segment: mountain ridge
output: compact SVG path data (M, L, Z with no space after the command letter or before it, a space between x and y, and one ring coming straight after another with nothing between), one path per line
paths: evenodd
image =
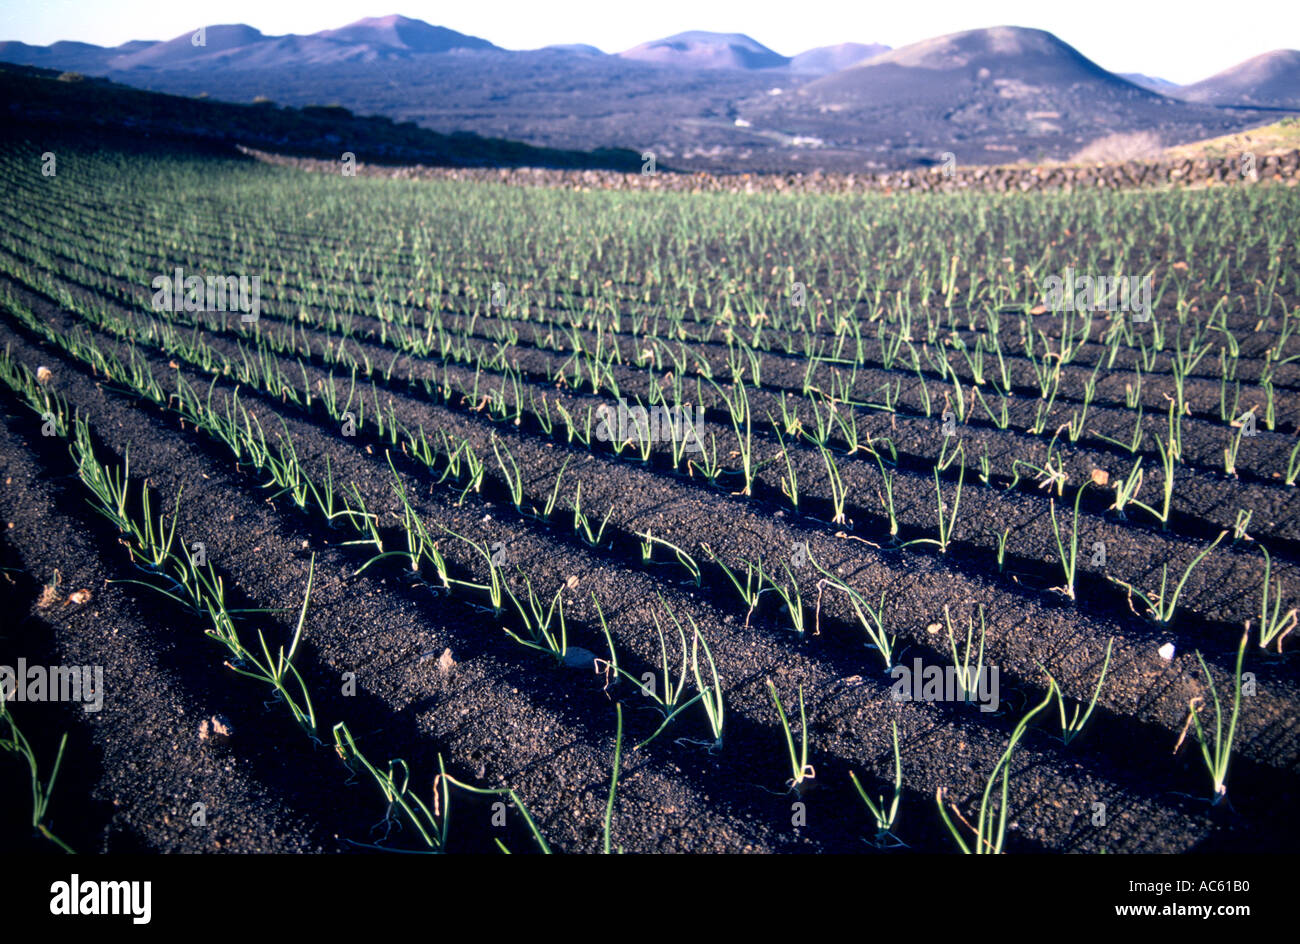
M1275 49L1251 58L1200 81L1183 87L1177 91L1178 96L1187 101L1213 105L1232 104L1248 104L1269 107L1300 108L1300 50L1288 49Z
M783 56L744 33L683 32L612 54L576 43L525 50L506 50L483 39L392 14L362 19L341 28L308 35L268 36L245 24L221 24L187 34L163 42L136 40L111 49L67 41L42 47L0 42L0 59L114 79L138 88L239 103L269 99L291 106L333 104L450 134L461 131L561 150L625 147L688 168L715 171L867 170L923 165L950 151L971 164L1066 158L1102 137L1148 129L1166 146L1219 136L1276 120L1278 110L1300 110L1300 77L1295 98L1287 98L1291 52L1268 54L1244 74L1264 74L1272 84L1267 99L1256 94L1248 106L1234 105L1231 75L1219 78L1219 96L1203 101L1109 72L1058 37L1041 30L1001 26L934 37L896 49L847 42Z

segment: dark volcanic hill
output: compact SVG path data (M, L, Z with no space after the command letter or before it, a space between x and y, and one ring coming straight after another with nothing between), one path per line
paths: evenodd
M939 159L937 151L952 151L961 163L1020 158L1064 158L1100 136L1139 129L1152 130L1170 142L1198 137L1234 121L1234 117L1213 109L1175 102L1107 71L1049 32L1012 27L997 27L942 36L883 53L863 63L812 81L791 95L776 97L745 117L756 127L773 125L793 134L820 139L823 147L909 151L918 159Z
M0 43L0 60L21 64L101 74L198 70L285 69L331 65L343 62L369 62L395 60L467 50L482 51L500 50L488 41L406 17L393 15L363 19L342 28L308 35L268 36L246 24L214 25L161 42L135 41L111 48L79 43L56 43L49 47L36 47L21 43Z
M396 123L389 118L354 115L342 107L283 108L269 102L244 105L147 92L108 81L36 68L0 63L0 113L8 133L96 137L103 135L116 141L163 142L186 148L217 149L230 155L236 146L338 162L348 150L361 162L394 165L420 164L459 167L550 167L564 169L603 169L633 172L641 168L640 155L627 150L567 151L539 148L513 141L484 138L470 134L442 135L409 123Z
M350 44L362 43L412 53L440 53L458 49L470 49L489 50L497 48L490 42L445 28L397 15L363 19L344 27L313 34L319 38Z
M957 33L930 39L884 53L868 61L815 81L805 89L809 98L874 105L889 101L915 103L986 97L988 93L1013 101L1035 97L1045 102L1059 94L1084 88L1130 97L1133 85L1108 72L1048 32L1014 27L998 27Z
M889 51L890 47L880 44L865 44L849 42L836 45L814 48L798 54L791 59L789 67L792 72L825 75L850 67L882 53Z
M112 49L85 43L61 41L47 46L36 46L17 41L0 41L0 61L16 64L97 74L107 72L109 60L120 51L135 52L157 44L149 41L134 41Z
M0 42L0 59L99 76L143 89L245 103L267 98L287 106L338 104L358 113L381 115L448 135L460 131L558 149L626 148L654 152L666 165L715 171L865 170L930 163L951 150L963 164L1067 157L1103 135L1142 129L1154 129L1168 145L1216 136L1276 120L1276 114L1213 102L1188 102L1162 96L1107 71L1047 32L1006 27L957 33L889 51L850 43L810 50L790 60L743 34L686 32L610 56L585 46L556 46L526 51L503 50L482 39L407 18L389 15L310 35L267 36L245 25L208 26L200 46L189 33L165 42L137 41L110 49L79 43L57 43L47 48ZM1286 59L1275 56L1254 74L1267 77L1270 103L1285 91Z
M576 43L572 44L553 44L541 48L544 50L581 55L603 56L607 54L597 47L588 44Z
M1178 84L1159 77L1150 76L1140 73L1129 73L1118 73L1119 76L1139 86L1158 93L1167 95L1174 94L1176 90L1180 88Z
M681 68L704 69L775 69L788 65L791 61L743 34L690 31L639 45L618 54L621 58Z
M276 46L276 38L266 36L253 27L242 24L206 26L202 33L187 33L167 41L144 44L136 51L105 50L112 53L107 62L109 69L147 68L152 69L188 68L210 66L218 62L224 65L236 65L251 51Z
M1175 94L1187 101L1216 105L1244 105L1270 107L1300 108L1300 51L1281 49L1259 55L1199 82L1184 87Z

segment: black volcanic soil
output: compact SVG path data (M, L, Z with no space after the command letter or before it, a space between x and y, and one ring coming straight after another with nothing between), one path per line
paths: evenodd
M584 833L569 834L560 813L578 813L561 800L563 783L588 783L585 820L596 823L602 810L600 789L609 757L589 755L586 761L564 734L576 724L588 729L587 738L610 742L609 703L598 678L542 665L502 637L496 636L489 621L462 611L442 634L430 632L443 608L431 611L427 590L400 590L403 582L400 571L381 577L373 568L359 588L348 574L364 561L341 550L324 555L339 538L317 528L294 526L295 515L276 527L270 508L259 502L243 509L237 496L255 483L230 479L218 457L198 443L197 467L181 459L176 436L193 437L162 418L148 420L148 414L117 401L87 379L80 381L73 363L58 364L59 388L90 413L97 428L113 430L111 441L130 445L133 470L147 477L166 495L169 484L185 485L189 508L211 507L206 492L230 512L212 545L240 563L230 576L242 595L292 609L295 592L301 592L307 555L303 541L324 556L318 558L318 583L312 606L308 678L322 685L351 669L383 692L380 698L388 712L408 712L421 703L419 730L437 738L438 750L480 757L484 741L506 738L510 745L493 751L493 759L465 773L492 781L495 775L515 785L553 842L592 848L598 839L592 827ZM771 613L752 621L748 630L738 624L730 595L715 572L702 593L688 581L656 576L653 570L645 575L628 553L593 556L549 529L520 522L501 501L456 509L449 495L434 491L420 503L461 533L503 541L512 558L517 553L522 561L548 560L548 571L578 577L580 590L595 588L605 602L617 644L624 653L633 652L650 665L653 640L645 637L647 623L625 621L658 593L674 606L691 610L703 625L717 626L714 647L724 656L719 669L730 679L747 679L729 693L732 714L727 749L720 760L662 739L653 745L666 755L657 766L670 765L656 777L654 768L637 767L626 776L619 806L636 823L654 823L645 831L645 848L663 848L666 837L680 836L682 848L697 848L705 835L716 836L720 848L786 848L796 837L777 834L764 841L734 833L736 822L730 828L686 830L686 823L706 824L734 803L739 810L753 804L754 795L748 787L730 799L726 784L744 783L779 788L780 769L772 766L772 752L754 740L770 739L771 734L748 730L768 713L763 688L765 676L790 680L818 693L809 703L820 774L827 782L835 772L887 761L887 743L862 751L880 738L880 713L899 714L899 706L890 706L875 690L888 683L870 681L878 672L846 624L827 621L823 637L801 643L779 628L780 614ZM1023 782L1033 795L1073 798L1073 803L1051 804L1060 813L1036 827L1023 815L1019 819L1026 836L1056 833L1088 809L1089 796L1127 809L1146 827L1138 833L1131 824L1110 835L1118 844L1086 833L1076 836L1068 829L1070 847L1094 848L1095 841L1119 852L1131 841L1148 850L1152 841L1165 848L1186 848L1191 836L1208 837L1201 829L1185 832L1202 817L1195 802L1171 801L1168 790L1152 793L1148 785L1169 780L1169 763L1163 757L1143 762L1139 748L1152 734L1148 722L1135 728L1105 708L1084 748L1066 752L1050 749L1050 743L1027 750ZM620 511L616 544L631 545L625 534L650 524L656 532L686 544L686 534L717 533L709 524L706 508L716 503L729 520L733 538L752 533L755 546L784 546L799 538L807 539L815 556L830 563L858 561L847 569L859 577L871 578L871 561L877 556L868 551L848 550L859 546L829 540L803 526L792 531L780 522L787 516L779 510L765 521L735 522L734 511L722 510L732 502L691 485L679 499L671 480L656 485L627 464L603 460L608 470L595 478L584 475L594 507L603 508L613 500L630 514ZM935 780L950 785L963 769L987 767L992 757L979 760L980 752L997 751L998 731L1004 736L1011 714L986 717L971 709L970 712L918 704L899 718L903 738L909 752L923 750L933 756L943 773ZM1127 632L1129 642L1121 634L1103 704L1128 704L1148 712L1163 701L1170 706L1162 724L1172 739L1181 717L1174 711L1186 700L1187 676L1163 667L1152 651L1158 643L1136 620ZM1078 625L1068 610L1016 598L1017 609L1030 611L1015 623L1033 627L1034 651L1054 653L1059 663L1062 642L1069 640L1078 660L1078 675L1059 674L1073 694L1084 694L1101 650L1079 644L1082 636L1104 646L1105 625L1094 628L1095 618ZM282 412L306 461L316 464L330 454L336 475L347 474L360 483L371 483L366 497L382 508L386 502L386 472L368 457L379 452L375 442L364 455L318 424L302 424L292 414ZM1272 698L1261 699L1244 721L1242 752L1249 756L1256 738L1268 744L1260 758L1279 759L1277 736L1282 733L1270 719ZM1234 796L1250 796L1251 789L1285 792L1293 772L1271 774L1247 760L1238 760L1234 778ZM541 679L560 673L556 680L566 687L590 692L573 707L578 715L562 713L548 723L536 714L539 693L555 689ZM450 647L456 660L469 665L452 670L468 688L430 702L429 677L439 678L428 655ZM926 587L931 585L925 556L911 556L918 598L909 600L900 586L891 594L890 608L898 612L930 613L934 609L925 602ZM1015 639L1028 642L1013 626L990 620L990 655L1007 667L1026 664L1034 655L1014 656ZM667 774L691 769L720 769L721 780L708 775L694 798L667 785ZM526 681L532 706L511 709L490 695L495 686L489 683L500 672L516 691ZM575 595L570 618L581 625L582 616L588 615L586 636L574 633L575 642L601 652L600 640L592 635L589 614L584 614L581 595ZM419 616L411 628L402 631L390 606L395 599L410 598ZM911 637L910 646L927 661L941 658L917 624L904 635ZM836 849L835 833L822 835L813 817L801 832L803 841L815 841L818 847ZM551 466L525 451L525 441L512 442L512 448L537 471L536 483L545 483ZM1245 828L1251 844L1262 840L1242 822L1223 823L1214 844L1232 843L1231 835ZM1003 694L1009 706L1023 707L1042 693L1032 685ZM214 523L208 515L192 519L183 512L181 530L185 534L211 532ZM1195 792L1200 772L1189 767L1185 783L1169 782L1172 792ZM819 790L813 797L829 804L829 794L852 809L852 797L840 789ZM402 743L403 753L415 766L433 759L411 750L421 739ZM544 756L561 770L546 778L530 758ZM488 652L480 652L478 643L466 649L466 629L471 640L486 636L497 640ZM636 849L639 830L619 831L619 842ZM382 616L365 614L365 599L383 599ZM744 543L737 549L721 533L715 538L720 552L745 551ZM538 732L553 731L565 740L550 745L536 742ZM638 495L636 506L654 510L653 518L627 508L627 495ZM466 725L463 716L496 719L488 728ZM925 771L917 759L906 761L910 782ZM629 729L647 734L646 722L629 712ZM643 783L657 799L645 807L637 803ZM997 612L999 591L982 595L990 611ZM31 349L30 359L53 364L54 355ZM26 350L22 337L5 337L17 353ZM960 757L974 749L976 754L955 767L943 757ZM1222 664L1228 649L1222 646L1206 655ZM430 491L418 478L410 479L412 494ZM1263 688L1279 685L1285 690L1291 686L1281 678L1270 678ZM434 718L460 717L449 731ZM619 476L638 475L641 481L619 486ZM900 552L885 552L881 562L888 572L894 567L887 562ZM526 743L518 743L510 732L529 731ZM931 834L930 847L943 848L943 837ZM337 598L341 616L331 618L332 600ZM160 377L169 372L164 361L156 362ZM921 728L910 715L922 708ZM924 809L924 791L912 802ZM926 846L915 835L908 836L918 848ZM290 616L279 616L287 634ZM1015 595L1015 583L999 593ZM1251 784L1255 777L1264 777L1258 789ZM1087 760L1088 777L1079 781ZM389 731L392 722L375 726ZM498 659L484 659L494 649ZM1036 750L1049 749L1039 760ZM1294 747L1283 751L1294 759ZM518 713L519 721L504 720ZM1182 819L1173 808L1182 807Z
M621 665L638 678L661 658L654 620L671 611L698 624L719 663L727 709L724 750L709 753L703 714L693 710L641 751L659 718L626 681L612 687L589 663L570 668L510 640L512 622L389 561L358 572L374 553L266 486L266 478L172 413L110 383L22 320L19 304L60 337L82 330L104 351L126 354L126 344L75 310L92 303L146 325L151 318L113 268L141 262L108 250L136 207L99 232L98 271L77 269L37 221L6 214L1 284L16 301L0 314L0 343L20 364L52 370L50 385L90 422L100 458L148 482L164 508L180 497L178 534L205 543L232 601L275 645L291 636L314 555L314 586L298 665L314 695L324 744L314 745L259 686L230 672L195 616L131 580L143 580L109 526L89 508L63 443L40 436L40 421L4 387L0 395L4 567L0 604L17 617L0 656L104 665L108 692L104 713L18 705L43 750L69 730L68 778L56 788L51 827L81 849L113 851L334 851L421 847L409 830L386 828L384 797L334 758L329 727L344 720L375 763L403 757L419 795L430 799L439 758L466 783L514 787L556 851L599 849L614 753L615 701L623 705L626 737L612 835L629 852L870 852L871 822L847 775L879 794L892 780L891 722L898 722L905 789L897 832L914 852L953 851L933 804L940 786L968 813L1018 719L1045 694L1044 664L1072 699L1090 696L1108 640L1116 646L1097 712L1083 738L1067 747L1052 737L1053 717L1034 727L1014 756L1010 852L1286 851L1294 848L1299 731L1294 656L1250 653L1259 693L1245 701L1230 774L1232 806L1211 807L1195 744L1171 757L1190 699L1207 691L1193 650L1201 650L1222 692L1263 568L1252 542L1226 543L1192 575L1175 623L1158 628L1134 615L1105 573L1150 586L1162 560L1181 566L1234 520L1238 500L1258 509L1250 531L1275 551L1275 569L1294 587L1300 546L1295 494L1272 477L1296 432L1296 366L1278 369L1279 425L1244 446L1237 480L1215 471L1224 433L1206 375L1189 380L1184 477L1168 530L1109 514L1100 496L1081 505L1081 544L1108 542L1105 572L1085 563L1079 602L1063 600L1045 491L1031 480L1012 484L1012 457L1041 462L1043 441L976 419L961 428L966 451L962 517L949 552L890 546L871 457L840 455L852 498L844 525L829 522L829 495L812 476L821 456L804 443L789 448L808 485L799 513L781 498L774 435L756 434L761 468L751 497L675 469L659 449L646 464L546 434L530 405L518 426L499 422L461 393L440 398L423 380L469 385L475 372L451 357L407 358L362 315L348 349L383 366L368 379L402 424L464 436L488 462L482 493L466 495L369 430L348 438L326 414L241 385L240 396L266 430L285 429L310 474L353 484L398 547L396 476L421 519L503 548L515 588L526 574L546 598L562 587L571 643L604 657L608 650L590 594L598 595ZM701 545L727 560L783 560L800 543L825 567L884 598L898 663L947 664L946 639L927 630L949 604L959 627L985 607L988 659L1003 671L999 711L954 703L894 702L883 666L840 597L823 599L816 631L798 637L770 596L750 614ZM903 540L934 533L933 461L946 444L909 378L893 415L861 410L862 430L893 437L899 453L896 499ZM344 385L320 352L327 333L300 299L268 291L259 334L310 338L315 355L301 358L306 383ZM788 708L804 689L814 780L802 797L786 792L785 744L766 686L771 679ZM515 852L532 848L516 816L497 828L490 802L453 795L453 847L485 851L499 837ZM544 394L573 408L596 400L546 378L561 357L525 330L516 349L524 405ZM171 391L180 377L221 397L235 384L142 338L137 361ZM1134 458L1091 433L1061 449L1074 483L1101 467L1117 476ZM547 521L514 509L491 449L504 441L525 470L523 509L541 508L567 459L557 512ZM754 400L758 416L804 382L800 359L767 354ZM1090 426L1120 437L1125 367L1100 386ZM598 517L614 508L604 539L593 549L575 537L567 505L580 479L584 506ZM1101 347L1090 345L1066 372L1053 421L1066 421ZM704 567L698 584L660 548L643 563L637 533L646 529L691 551ZM38 607L40 589L58 568L65 589L90 589L86 605ZM481 580L483 563L459 541L438 538L454 574ZM234 736L221 748L198 742L197 724L216 713L230 720ZM216 352L233 357L249 336L207 325L203 333ZM888 375L871 347L853 392L865 397ZM1257 380L1262 349L1243 348L1243 383ZM190 826L189 804L213 797L207 827ZM1157 370L1143 389L1154 410L1168 388ZM725 414L711 398L705 432L728 432ZM797 570L811 622L817 575ZM646 374L626 369L619 379L630 393L645 393ZM995 565L996 534L1014 532L1005 568ZM700 341L699 354L722 370L725 347ZM1033 380L1019 359L1011 371L1024 400ZM994 474L981 484L977 459L986 446ZM1106 826L1091 825L1095 802L1106 803ZM343 673L356 673L357 695L344 694ZM1171 662L1156 653L1165 641L1177 645ZM491 323L469 343L489 346Z

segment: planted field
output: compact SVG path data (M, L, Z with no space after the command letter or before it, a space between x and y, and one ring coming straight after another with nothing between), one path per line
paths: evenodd
M1300 700L1294 632L1300 600L1300 193L1263 184L1229 190L942 196L614 193L322 175L198 153L56 148L57 174L41 174L48 143L17 139L0 156L10 195L0 210L0 383L6 609L16 617L0 661L103 666L102 708L10 703L33 767L4 764L9 814L81 849L738 852L1167 852L1294 849ZM69 732L53 794L32 813L27 780L47 784L63 730Z

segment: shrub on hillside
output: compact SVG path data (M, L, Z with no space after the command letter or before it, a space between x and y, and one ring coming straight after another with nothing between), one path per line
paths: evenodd
M1073 155L1072 162L1079 163L1109 163L1150 158L1158 155L1162 148L1159 135L1151 131L1111 134L1096 140Z

